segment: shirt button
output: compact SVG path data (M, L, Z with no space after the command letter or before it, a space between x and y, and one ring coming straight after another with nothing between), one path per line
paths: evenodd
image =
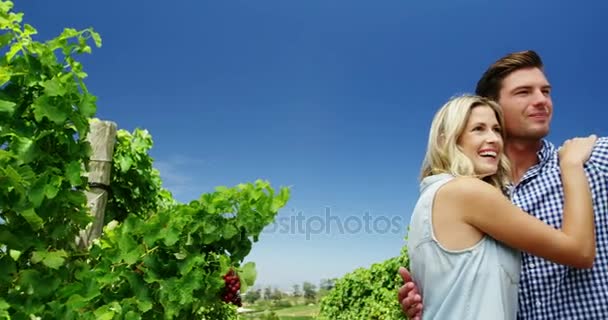
M541 301L540 300L536 300L536 305L537 307L541 307L542 305Z
M535 268L535 265L532 263L530 263L529 268L531 269Z

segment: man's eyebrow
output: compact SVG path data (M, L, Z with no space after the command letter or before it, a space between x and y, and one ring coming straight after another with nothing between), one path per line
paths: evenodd
M528 85L521 85L523 86L518 86L514 88L511 90L509 91L512 93L516 91L524 89L528 89L528 90L532 88L532 86Z
M510 91L512 93L518 90L526 89L529 90L533 88L535 86L531 85L521 85L523 86L518 86L514 88ZM552 86L549 84L541 86L542 89L552 89Z

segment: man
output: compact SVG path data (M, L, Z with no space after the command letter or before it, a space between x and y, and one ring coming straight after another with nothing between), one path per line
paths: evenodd
M557 229L561 226L563 206L563 190L546 188L550 181L560 180L559 170L548 170L546 164L557 159L557 149L543 138L548 134L553 110L550 85L545 76L541 58L533 50L508 54L491 65L477 83L476 94L493 99L500 104L504 112L507 137L505 151L510 160L513 173L513 185L509 192L512 203ZM591 269L576 269L553 263L537 257L522 253L521 279L519 285L519 302L518 319L608 319L608 136L598 139L590 158L584 167L589 179L594 202L597 250L595 263ZM399 291L398 297L404 312L412 319L420 319L423 310L422 299L414 282L406 269L400 267L399 271L405 282Z

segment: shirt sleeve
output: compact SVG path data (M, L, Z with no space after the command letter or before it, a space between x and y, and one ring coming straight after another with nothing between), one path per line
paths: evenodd
M600 137L597 141L595 146L592 152L589 160L604 176L608 177L608 137Z

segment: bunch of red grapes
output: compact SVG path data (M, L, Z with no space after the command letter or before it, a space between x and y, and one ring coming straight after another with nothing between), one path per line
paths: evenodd
M239 307L243 306L242 305L241 297L239 292L240 288L240 280L238 276L231 268L228 273L223 276L225 283L224 292L223 290L222 300L227 303L231 303Z

